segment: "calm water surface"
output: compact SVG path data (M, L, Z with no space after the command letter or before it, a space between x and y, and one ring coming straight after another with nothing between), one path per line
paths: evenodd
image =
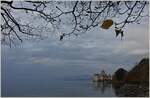
M35 79L35 77L31 78L23 78L19 79L16 75L15 79L11 80L7 79L3 81L2 86L2 96L115 96L115 94L111 84L103 83L94 83L90 80L86 79L66 79L58 80L60 79L55 80L51 80L50 77L46 79L42 79L38 78Z
M92 80L92 76L88 75L81 75L77 74L75 75L73 71L71 75L71 71L67 71L63 73L58 73L58 71L54 68L45 68L41 66L41 67L37 65L36 67L32 65L32 66L10 65L2 65L2 96L115 96L114 90L112 88L111 84L101 84L93 83Z

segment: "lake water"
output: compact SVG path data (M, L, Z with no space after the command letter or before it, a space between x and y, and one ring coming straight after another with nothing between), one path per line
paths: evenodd
M64 96L64 97L68 96L72 97L77 96L112 96L116 96L113 89L111 84L100 83L92 82L92 80L90 79L78 79L75 77L74 79L73 77L68 79L55 79L51 77L47 78L38 78L38 76L30 77L31 76L26 77L22 77L22 78L16 76L14 79L7 79L10 77L6 77L6 79L2 80L2 96L27 96L25 97L32 96L44 96L55 97Z
M28 96L37 97L61 97L59 96L68 97L94 97L98 96L103 97L103 96L107 97L122 96L137 96L137 92L142 92L136 89L138 88L131 90L132 86L129 90L125 90L128 91L128 92L124 92L124 90L116 89L111 83L105 82L92 82L92 80L88 78L82 77L77 76L79 77L62 78L58 79L53 77L39 77L38 75L33 77L32 75L30 76L31 75L24 77L20 78L18 73L18 76L13 77L13 79L9 77L5 76L5 79L3 76L2 83L2 96L10 96L17 97L15 96L21 97L19 96L26 97L30 97ZM134 94L132 93L132 95L127 94L127 95L124 93L130 93L130 92L134 92ZM141 96L149 96L147 95L143 95L143 92Z

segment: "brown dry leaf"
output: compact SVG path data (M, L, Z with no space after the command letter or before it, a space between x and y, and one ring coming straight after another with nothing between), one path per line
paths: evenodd
M113 20L109 19L105 20L104 19L102 26L101 24L101 28L105 29L109 29L109 26L110 28L113 24Z

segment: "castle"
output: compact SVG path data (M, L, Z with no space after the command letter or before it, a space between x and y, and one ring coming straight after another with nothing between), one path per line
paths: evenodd
M101 73L97 74L94 74L93 81L97 82L102 81L110 81L112 78L110 74L105 74L107 73L103 70L102 69Z

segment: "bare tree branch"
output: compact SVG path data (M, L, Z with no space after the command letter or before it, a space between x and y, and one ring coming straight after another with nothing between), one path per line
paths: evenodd
M120 21L114 21L115 23L115 27L117 28L124 29L125 26L130 23L138 23L139 19L141 19L146 16L146 17L149 15L141 15L144 13L148 14L146 8L149 4L149 2L147 1L1 1L1 18L2 16L1 31L3 36L9 36L8 39L12 42L13 39L10 37L15 37L22 42L23 41L22 37L22 33L23 34L30 36L39 36L41 35L37 33L41 33L44 29L45 28L52 28L57 31L62 32L60 36L61 40L67 35L76 35L76 36L85 32L99 25L100 21L103 21L107 19L115 18L116 16L121 17ZM21 21L25 21L21 18L18 18L17 14L18 15L25 14L26 12L26 15L31 17L36 18L40 21L44 22L38 25L40 26L35 26L32 22L28 23ZM64 25L67 26L69 31L64 32L65 28L63 28ZM51 24L51 27L48 27L47 24ZM46 24L45 27L41 24ZM21 6L20 4L19 2L21 2Z

